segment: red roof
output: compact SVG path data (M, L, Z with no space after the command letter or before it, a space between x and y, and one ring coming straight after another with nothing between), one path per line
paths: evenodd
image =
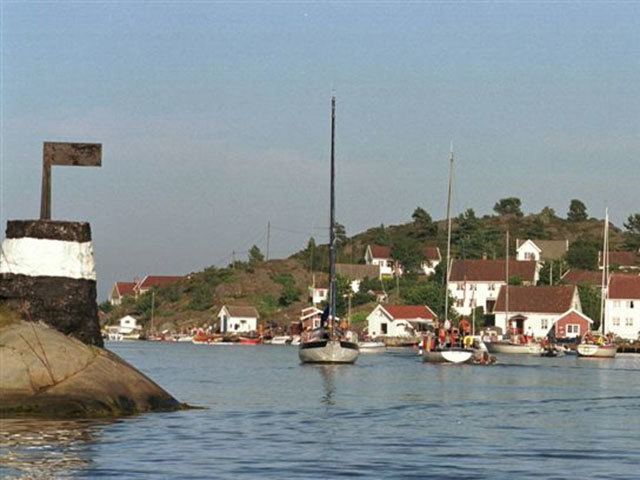
M136 289L149 288L165 285L181 280L185 278L184 276L156 276L148 275L141 281L136 285Z
M122 296L129 295L133 295L136 282L116 282L116 288L119 295Z
M575 291L577 287L570 285L562 285L558 286L509 286L509 313L524 312L547 313L563 313L571 309ZM494 310L494 312L505 312L505 303L506 287L502 286L500 290Z
M416 319L435 320L436 316L430 308L424 305L385 305L381 307L395 320L402 319Z
M640 266L640 256L637 252L633 251L610 251L609 254L609 265L613 266L626 267ZM599 258L600 266L602 266L602 262L601 258L602 256L600 251Z
M438 247L424 247L423 250L426 260L433 261L439 261L441 260L441 256L440 251Z
M505 270L506 264L505 260L481 260L477 259L463 260L455 259L452 263L450 275L450 281L457 282L467 281L476 282L496 282L505 281ZM535 281L536 261L523 261L509 260L509 277L519 276L523 282L531 282Z
M565 321L568 323L577 323L581 321L585 321L589 323L593 323L593 320L586 316L585 314L577 312L576 310L571 310L560 317L556 319L556 323L561 321Z
M613 274L610 278L608 293L608 298L617 299L640 299L640 276L638 275Z
M371 244L370 243L369 248L371 252L372 258L384 258L386 259L391 257L391 247L387 246Z
M561 278L563 283L573 285L584 284L597 285L601 285L602 281L602 272L576 269L571 269L566 272Z

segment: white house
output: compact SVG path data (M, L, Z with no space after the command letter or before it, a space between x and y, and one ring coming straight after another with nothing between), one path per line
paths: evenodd
M124 297L128 296L133 298L135 295L134 287L136 286L137 282L115 282L110 293L109 298L109 302L114 306L120 305L122 302Z
M449 276L448 286L449 292L454 299L454 307L459 314L467 316L471 315L473 308L482 306L485 313L492 313L501 287L506 284L506 263L504 259L492 260L481 260L477 259L465 260L452 260ZM523 285L535 285L537 281L537 270L535 261L523 261L509 260L509 278L519 277Z
M528 239L524 242L517 238L516 243L516 259L519 261L533 260L539 263L549 260L557 260L563 257L568 250L569 244L569 240L536 240Z
M436 319L435 313L426 305L377 305L375 309L368 315L367 320L368 324L367 331L371 337L410 337L421 331L425 331L427 327L433 325Z
M313 305L317 305L328 301L328 294L329 290L328 286L320 286L316 285L309 287L309 297Z
M546 336L551 328L558 319L571 310L582 312L580 300L577 287L572 285L561 285L559 286L508 286L508 304L507 301L507 287L502 285L494 310L496 327L501 328L503 332L510 332L514 334L523 334L530 333L537 338Z
M257 311L254 307L248 306L228 306L224 305L221 309L218 315L221 333L248 333L257 330L257 321L259 316Z
M436 268L442 259L440 251L438 247L423 247L423 253L425 258L421 264L421 268L425 275L429 276L435 273Z
M375 265L379 266L379 272L380 278L391 276L394 276L396 262L391 257L391 247L381 245L369 244L365 252L365 264L370 265ZM403 272L399 271L400 275Z
M119 326L118 330L120 334L125 335L139 334L141 330L141 326L137 325L137 320L133 317L128 315L123 317L119 320Z
M612 274L608 286L608 294L605 303L605 332L610 332L624 339L633 340L638 339L640 334L640 275L622 274Z

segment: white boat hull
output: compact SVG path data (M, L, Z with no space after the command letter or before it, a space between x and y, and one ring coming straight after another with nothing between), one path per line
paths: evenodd
M422 354L423 362L430 363L451 363L456 364L469 363L473 362L474 357L474 353L472 350L454 349L443 349L445 350L425 351Z
M540 354L543 352L543 348L538 344L515 344L499 342L487 342L486 345L489 352L493 354L497 353L500 354Z
M356 343L337 340L323 340L321 341L311 341L301 343L298 350L300 359L302 363L354 363L359 355L359 350Z
M372 342L358 342L358 346L360 353L380 353L386 351L386 345L382 342L376 342L370 341Z
M602 358L615 358L617 351L617 345L608 345L586 344L579 344L576 348L577 353L579 357Z

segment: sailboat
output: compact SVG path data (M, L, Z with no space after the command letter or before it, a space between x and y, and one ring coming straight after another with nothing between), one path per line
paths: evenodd
M335 247L335 194L334 190L335 170L334 152L335 138L335 96L331 96L331 158L330 205L330 217L329 266L329 293L328 304L322 316L321 326L304 335L300 343L298 352L301 363L320 363L327 364L354 363L359 355L359 348L355 336L352 332L340 330L335 324L336 320Z
M577 345L576 350L579 357L604 358L614 358L617 352L617 346L606 339L605 334L605 312L606 300L608 292L609 268L609 228L608 209L605 210L605 221L603 239L602 266L601 295L600 326L598 332L587 332L583 338L581 343Z
M427 337L422 352L422 361L429 363L452 363L456 364L465 363L472 363L474 360L474 350L465 348L433 346L431 342L435 343L435 337ZM450 153L449 177L448 188L447 211L447 223L448 227L447 238L447 246L445 284L445 303L444 320L448 319L449 306L448 303L449 296L448 291L448 284L450 273L451 226L451 216L450 212L451 194L454 155L452 146Z
M510 318L509 307L509 233L508 229L506 233L505 252L505 284L504 288L505 296L505 326L508 331L515 330L514 334L510 334L508 339L499 341L487 342L486 346L489 352L493 354L497 353L502 354L539 354L543 353L543 348L537 343L532 342L524 336L524 318L518 315ZM518 321L522 321L522 326L519 333L517 326Z

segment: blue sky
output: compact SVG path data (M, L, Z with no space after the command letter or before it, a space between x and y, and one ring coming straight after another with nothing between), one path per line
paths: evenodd
M230 262L232 251L246 251L254 242L265 250L267 221L272 224L271 257L283 257L303 247L311 234L324 242L328 217L329 100L333 91L337 97L337 217L351 235L373 226L406 222L418 204L437 218L444 218L448 147L453 140L457 158L453 213L472 207L484 215L500 197L519 196L525 212L538 212L548 204L564 217L571 198L583 200L592 216L603 217L606 205L618 227L629 214L640 211L640 3L636 2L348 2L2 2L2 72L0 220L38 217L42 144L44 140L102 142L104 163L100 169L58 167L53 170L53 218L92 221L101 299L105 298L112 282L149 274L185 273Z

